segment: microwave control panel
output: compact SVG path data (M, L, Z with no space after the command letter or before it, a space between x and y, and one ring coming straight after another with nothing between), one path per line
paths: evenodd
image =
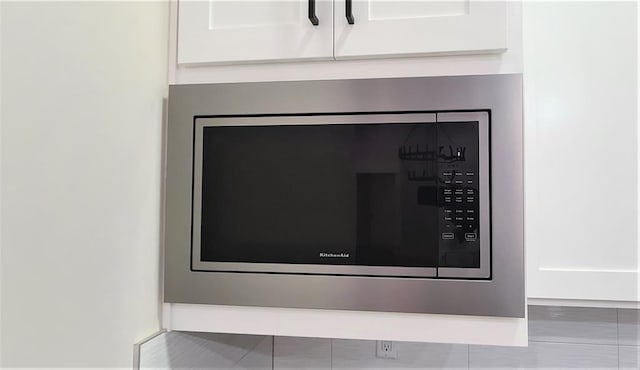
M479 151L478 122L438 122L437 127L438 194L439 230L439 267L477 268L480 266L480 210Z

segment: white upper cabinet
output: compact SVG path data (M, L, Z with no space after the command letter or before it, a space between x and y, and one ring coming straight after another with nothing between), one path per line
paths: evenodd
M427 1L357 0L335 0L335 37L334 54L336 59L345 58L397 56L410 56L428 54L455 54L504 51L507 46L507 30L506 3L469 0Z
M252 1L222 0L196 1L180 0L179 4L178 21L178 48L177 59L179 64L194 63L229 63L303 59L333 59L333 2L324 0L313 1L307 0ZM316 25L313 24L310 9L315 4Z
M504 51L507 47L507 2L491 2L471 0L424 1L368 0L259 0L249 1L227 0L178 0L177 64L210 63L238 63L270 61L316 60L404 56L439 54L466 54ZM353 17L353 24L349 23L347 13Z

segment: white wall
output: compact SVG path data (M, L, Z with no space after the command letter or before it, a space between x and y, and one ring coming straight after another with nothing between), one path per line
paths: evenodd
M110 367L131 368L133 343L158 329L160 176L162 100L166 90L166 68L168 5L160 2L41 2L1 3L2 40L1 152L2 188L1 222L2 237L1 280L2 302L2 367Z

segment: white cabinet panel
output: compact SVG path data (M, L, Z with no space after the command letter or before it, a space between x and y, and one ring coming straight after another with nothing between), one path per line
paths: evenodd
M522 73L522 4L518 2L506 2L507 34L507 50L503 53L488 53L431 57L427 54L421 57L356 59L336 61L332 60L309 62L302 61L285 63L221 64L194 65L190 64L176 64L178 4L176 0L172 0L171 5L169 76L170 83L215 83L238 82L316 80L429 76ZM343 22L342 14L336 21Z
M222 0L197 1L181 0L179 4L178 25L178 63L231 63L276 60L311 59L333 59L333 2L328 0L315 0L315 13L318 19L318 25L313 25L309 18L309 0L242 1Z
M528 296L534 298L594 299L623 301L638 300L637 188L637 61L636 4L631 2L554 2L550 3L524 3L524 59L527 221Z
M334 51L336 59L363 57L404 56L427 54L452 54L505 51L507 44L507 31L506 3L469 0L437 1L353 0L352 5L353 25L347 22L347 0L335 0L335 42Z

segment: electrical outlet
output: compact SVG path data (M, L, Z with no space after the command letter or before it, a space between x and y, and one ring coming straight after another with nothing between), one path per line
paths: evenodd
M396 344L392 341L380 340L376 342L376 356L379 358L386 358L393 359L397 358L397 348Z

